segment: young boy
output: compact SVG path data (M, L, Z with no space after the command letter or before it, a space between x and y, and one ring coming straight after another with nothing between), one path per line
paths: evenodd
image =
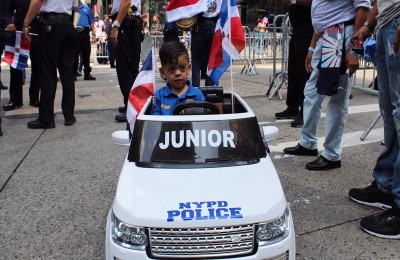
M155 96L155 101L152 113L154 115L172 115L174 109L178 104L183 103L189 100L196 100L203 101L205 100L204 96L200 90L192 86L191 82L187 79L191 70L191 65L189 62L189 55L187 49L181 42L173 41L168 41L163 44L160 50L159 54L161 62L160 74L164 80L167 80L167 85L164 87L156 91Z

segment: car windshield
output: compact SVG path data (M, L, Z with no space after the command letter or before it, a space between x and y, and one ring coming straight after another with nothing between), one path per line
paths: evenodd
M247 164L259 162L259 158L266 156L266 149L255 117L247 118L224 120L198 121L164 121L166 122L137 120L132 138L128 160L142 167L167 167L173 165L179 164L179 167L212 167L216 164Z

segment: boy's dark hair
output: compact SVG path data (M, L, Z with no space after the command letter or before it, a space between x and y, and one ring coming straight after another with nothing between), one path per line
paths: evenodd
M169 64L176 64L180 55L185 54L189 57L189 55L185 45L178 41L168 41L163 44L161 48L160 47L159 55L161 62L162 65Z

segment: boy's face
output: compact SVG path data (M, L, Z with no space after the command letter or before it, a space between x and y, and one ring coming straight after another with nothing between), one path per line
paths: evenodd
M191 71L191 65L189 62L188 55L186 54L182 54L178 56L178 59L176 64L164 64L160 69L160 73L163 79L167 80L169 84L173 90L182 90L186 85L190 71Z

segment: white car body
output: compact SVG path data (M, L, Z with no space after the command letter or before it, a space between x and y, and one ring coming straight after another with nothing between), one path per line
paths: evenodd
M107 220L106 237L106 259L214 259L218 258L247 259L295 259L295 236L292 217L277 173L269 156L266 152L262 157L242 163L237 158L232 162L194 163L173 164L151 163L142 165L126 157L122 168L114 201ZM241 104L241 113L217 115L156 116L145 114L150 100L139 115L135 126L134 139L137 127L147 126L138 122L147 122L151 126L157 122L167 122L164 124L186 124L193 122L188 131L199 134L198 146L215 146L218 154L224 154L223 149L239 147L240 139L232 126L249 118L252 123L256 122L255 116L251 109L237 94L233 93L236 102ZM274 229L275 224L283 232L278 234L276 241L260 241L257 230L267 223L264 227ZM146 237L147 241L143 246L131 246L130 234L139 234L140 241ZM219 130L195 129L202 126L204 122L211 122L208 126L219 125ZM167 140L160 141L156 139L152 145L166 145ZM199 151L193 152L197 157L206 156ZM138 150L145 153L146 145L142 145ZM264 128L264 139L269 128ZM286 224L280 222L282 215ZM150 128L155 131L160 131L155 127ZM257 124L256 132L260 132ZM236 135L230 135L230 130Z

